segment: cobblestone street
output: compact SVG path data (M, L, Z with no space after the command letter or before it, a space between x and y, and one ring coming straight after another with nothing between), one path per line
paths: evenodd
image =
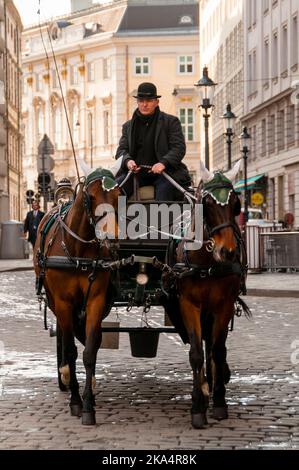
M253 317L250 321L243 317L235 319L235 328L228 338L228 360L233 376L227 387L227 397L229 408L229 420L218 422L213 420L209 411L209 426L204 430L194 430L190 423L190 413L192 380L188 357L189 347L183 345L177 335L160 335L159 346L157 357L152 359L140 359L131 357L128 334L120 334L120 350L99 350L97 363L96 412L97 425L93 427L82 427L81 420L70 416L68 405L68 393L60 392L57 385L56 362L56 339L49 336L49 332L43 330L43 317L35 297L33 271L0 273L0 380L1 394L0 449L174 449L299 449L299 394L299 331L298 298L287 299L255 297L247 297L247 301L252 310ZM140 326L140 316L135 309L129 313L119 308L119 318L122 326ZM164 314L156 308L147 315L153 326L163 325ZM78 376L82 392L85 373L82 364L82 348L79 347Z

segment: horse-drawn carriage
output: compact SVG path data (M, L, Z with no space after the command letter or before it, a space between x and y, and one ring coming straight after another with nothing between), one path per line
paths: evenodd
M178 332L184 342L190 343L190 361L194 378L192 398L192 425L200 429L207 424L206 414L210 389L213 395L213 412L217 419L226 419L225 384L229 379L225 344L229 323L233 317L237 300L248 314L248 310L238 294L245 288L246 256L240 232L235 220L240 210L240 202L231 182L238 169L236 166L229 174L212 173L202 167L202 182L195 195L181 188L185 201L157 205L153 198L140 201L139 197L124 204L119 187L109 171L99 169L92 172L79 184L73 201L61 203L46 215L40 225L34 256L38 296L45 290L47 304L57 318L58 369L68 382L71 394L70 407L72 416L82 416L82 424L95 424L94 398L92 386L97 354L101 343L102 333L116 330L102 326L112 307L123 306L129 311L133 306L141 307L147 314L152 306L163 306L174 326L170 328L117 328L118 331L140 332L145 335L154 330L158 334L165 331ZM84 345L83 360L86 372L86 382L82 401L76 376L77 349L74 341L75 337ZM197 226L201 209L203 207L203 240L199 239ZM206 372L204 367L203 340L206 348ZM65 388L59 375L60 389ZM164 214L170 216L166 225Z

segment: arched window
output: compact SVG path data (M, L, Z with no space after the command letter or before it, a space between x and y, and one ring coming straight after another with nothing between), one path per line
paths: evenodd
M53 138L56 149L59 149L61 146L61 129L62 125L61 114L61 108L60 106L56 106L53 110Z
M78 104L73 104L72 108L71 109L71 117L70 122L71 120L71 126L73 141L75 146L78 146L79 142L79 133L80 127L78 124L79 113L79 109Z
M39 108L37 108L36 116L37 130L37 144L39 144L44 134L44 115L43 110L40 106Z

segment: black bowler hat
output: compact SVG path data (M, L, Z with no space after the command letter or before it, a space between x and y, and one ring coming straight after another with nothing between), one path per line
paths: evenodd
M161 95L157 95L157 90L156 86L153 83L145 82L139 85L137 92L137 96L134 96L134 98L141 98L156 99L161 97Z

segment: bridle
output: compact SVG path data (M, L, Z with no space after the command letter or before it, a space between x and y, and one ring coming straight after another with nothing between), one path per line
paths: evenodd
M223 206L228 205L230 198L232 194L237 194L232 185L229 181L226 181L215 183L213 181L205 184L200 193L199 202L204 203L205 198L209 196L213 198L216 204ZM239 233L236 226L236 223L232 222L225 222L212 227L210 227L205 216L204 217L204 225L209 239L205 243L207 252L211 252L214 250L216 243L213 237L214 235L223 229L228 228L232 228L237 239L239 242ZM226 201L220 202L213 192L217 191L223 189L227 190L227 196ZM235 215L239 215L236 212Z
M103 177L92 178L89 182L87 179L82 183L83 185L82 191L83 193L83 206L89 222L94 229L95 230L98 223L105 217L110 213L117 214L117 211L113 209L109 210L109 209L105 210L101 215L97 216L93 215L92 209L91 198L88 189L89 185L97 181L103 181ZM90 240L85 240L82 238L68 227L63 220L61 212L62 207L60 207L59 213L57 219L59 223L63 233L64 230L74 238L82 243L87 244L96 244L103 245L104 240L101 240L96 237Z

